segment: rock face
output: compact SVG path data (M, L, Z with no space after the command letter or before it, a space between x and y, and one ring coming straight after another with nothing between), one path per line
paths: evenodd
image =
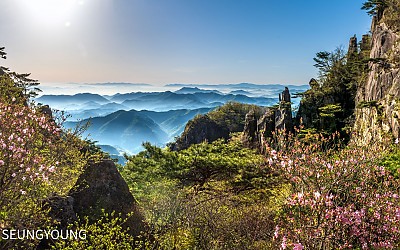
M131 212L133 216L129 216L124 226L129 228L131 234L137 236L145 229L143 218L138 209L136 201L130 192L128 186L118 171L113 161L109 160L103 160L102 162L89 164L78 179L75 185L71 190L69 195L74 199L73 208L75 212L79 217L88 216L90 221L96 221L102 217L102 208L107 213L115 212L117 214L121 214L122 217L127 217Z
M71 196L63 197L58 196L54 196L49 198L45 201L46 205L47 208L51 208L49 212L49 216L54 219L58 222L61 229L67 229L68 225L73 223L78 220L78 219L75 212L73 208L73 204L74 200Z
M371 29L372 31L372 49L370 55L371 61L369 64L369 72L366 81L359 86L356 98L357 108L355 114L356 118L354 128L354 132L353 141L359 144L366 144L376 140L382 140L385 134L389 134L395 138L400 138L400 125L399 127L400 108L400 33L391 29L383 22L385 13L383 13L383 18L374 17Z
M104 160L98 163L92 163L86 166L85 170L80 176L74 186L70 191L68 196L62 197L57 195L46 199L43 203L45 209L49 209L49 216L54 220L58 222L59 229L66 230L68 226L75 223L79 218L82 219L87 216L90 223L96 222L103 216L102 209L106 213L111 214L114 210L116 216L120 214L122 218L128 218L126 222L122 225L125 229L129 228L129 233L133 236L139 236L141 232L147 228L144 222L144 218L139 211L137 204L126 183L118 171L113 161L109 160ZM49 249L50 245L50 240L43 239L37 247L37 249Z
M107 214L115 211L116 215L120 214L124 218L131 214L124 225L125 228L129 228L130 235L139 236L140 232L145 230L145 226L144 219L138 209L137 204L126 183L118 171L113 161L109 160L104 160L98 163L92 163L87 166L79 178L67 197L54 196L45 201L45 207L51 208L49 214L54 219L59 222L60 228L65 229L79 218L83 218L87 216L90 222L94 222L98 220L102 217L102 208Z
M245 136L243 136L242 141L243 145L250 148L257 148L258 146L259 136L257 132L258 128L257 119L254 111L250 111L250 112L246 114L245 121L244 132L243 130Z
M291 103L291 99L289 90L286 86L285 89L279 97L280 102L279 103L279 107L276 112L275 117L275 127L277 130L281 130L292 131L293 129L292 116Z
M255 148L262 152L266 145L270 143L272 139L273 132L280 130L284 130L287 132L293 132L293 123L291 107L291 99L289 89L286 87L284 91L279 96L279 100L280 100L278 108L267 108L265 113L261 117L257 117L253 111L251 111L246 115L245 128L243 132L242 141L245 146L251 148Z
M354 36L350 38L348 49L347 55L349 55L346 57L350 58L358 55L358 49L357 38L355 34Z
M184 131L181 136L171 147L172 150L182 150L187 148L191 145L201 143L205 141L212 142L220 138L229 139L229 129L225 127L218 124L206 115L201 115L196 117L187 124Z

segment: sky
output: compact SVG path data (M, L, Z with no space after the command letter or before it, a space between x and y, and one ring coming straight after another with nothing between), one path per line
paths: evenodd
M312 59L318 51L332 51L340 45L347 49L349 38L355 34L360 38L362 34L369 33L371 19L360 7L365 0L273 0L56 0L0 0L0 47L6 47L7 59L0 61L0 64L20 73L32 73L31 77L39 80L42 84L120 82L147 83L160 86L165 84L176 83L220 84L246 82L261 84L277 83L288 84L307 84L309 79L317 75Z

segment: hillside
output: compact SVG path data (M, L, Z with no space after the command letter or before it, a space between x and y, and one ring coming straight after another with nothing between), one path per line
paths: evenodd
M115 145L125 149L131 152L136 152L140 151L142 142L147 141L157 145L161 145L168 141L168 135L162 130L160 126L151 119L145 115L141 114L138 111L133 110L129 111L118 111L104 117L96 117L91 119L83 120L82 123L90 122L89 128L84 132L84 136L90 136L91 139L97 140L102 144L110 145L114 146ZM72 128L76 126L78 122L68 122L64 124L68 128Z
M212 109L206 108L202 108L198 109L191 110L187 109L179 110L172 110L163 112L147 111L141 111L139 112L146 115L158 124L168 135L171 141L175 136L181 135L187 122L192 119L197 115L207 113Z
M82 94L68 95L44 95L36 99L37 102L49 105L54 108L57 109L65 109L66 106L70 109L78 109L79 106L86 106L86 104L94 103L95 105L99 105L108 103L110 101L109 100L101 96L102 95L87 93L80 93Z
M4 146L0 147L0 174L2 178L0 185L0 222L2 233L0 249L88 249L97 243L97 248L101 248L102 243L124 245L126 249L133 248L135 239L145 228L144 217L138 209L138 204L130 192L126 183L109 157L91 142L81 139L77 133L61 129L61 119L47 107L36 105L29 100L36 95L37 82L28 78L29 74L18 74L0 65L1 70L0 81L0 140ZM62 241L59 235L72 227L76 236L80 233L79 247L72 237L66 236ZM84 241L86 231L96 242ZM119 238L111 236L110 230L103 230L107 227L115 231ZM5 59L4 47L0 47L0 58ZM117 225L117 221L124 221L124 225ZM25 236L28 229L33 236ZM13 232L20 232L17 240ZM129 243L120 242L122 238ZM55 236L43 236L53 233ZM99 232L96 228L103 228Z
M79 124L84 124L88 122L90 125L83 135L86 136L102 145L108 145L115 146L131 153L137 153L142 150L142 142L150 142L156 145L161 146L165 145L182 132L186 123L198 114L204 114L211 109L203 108L204 109L186 110L173 110L164 112L146 111L139 111L133 110L127 111L119 110L103 117L96 117L76 122L67 122L63 125L67 128L73 128ZM116 153L103 146L104 151L114 155Z
M206 141L210 143L218 139L227 139L230 137L230 133L240 132L244 131L246 114L251 111L260 114L264 112L264 108L258 106L234 102L230 102L215 109L204 115L199 115L195 117L187 123L183 132L174 142L169 145L172 150L181 150L190 147L191 145L200 143Z

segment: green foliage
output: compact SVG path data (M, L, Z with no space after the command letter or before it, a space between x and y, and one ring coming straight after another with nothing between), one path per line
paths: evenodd
M14 81L12 81L12 80L8 75L4 74L5 75L0 75L0 99L2 103L7 104L15 104L24 105L27 101L27 99L22 96L22 93L21 88L15 85Z
M0 58L5 59L6 59L6 54L8 54L4 51L5 49L5 47L0 47Z
M255 105L245 104L234 102L229 102L208 113L208 116L218 124L229 129L230 132L242 132L244 127L245 116L250 110L254 111L256 115L260 116L263 111L261 107Z
M5 77L13 82L11 86L9 82L4 86L0 85L4 92L0 92L1 93L5 94L5 91L9 92L14 95L9 96L11 99L16 93L19 97L21 94L26 100L24 101L28 102L29 98L33 98L39 94L37 93L42 91L38 88L39 82L30 78L29 79L30 74L21 74L14 72L12 72L7 68L3 66L0 66L0 77ZM5 47L0 47L0 58L6 59ZM15 93L15 88L19 90ZM14 86L14 89L9 89Z
M29 78L30 74L31 73L20 74L13 72L8 72L7 74L12 78L15 83L15 85L23 90L22 92L23 94L27 99L36 97L41 90L37 87L40 83L36 80Z
M341 48L337 48L334 52L330 53L331 52L324 51L316 53L316 57L312 59L317 63L313 65L319 70L319 74L320 80L323 80L330 75L331 72L345 63L345 56L343 51Z
M372 16L377 16L379 12L380 13L383 13L383 11L387 6L387 1L383 0L369 0L365 2L364 2L361 9L366 10L369 15Z
M374 101L365 101L359 102L357 107L360 108L368 108L375 107L379 106L376 104L378 104L376 100L372 100Z
M52 115L42 112L43 108L29 102L29 98L37 91L30 89L38 84L36 81L30 81L27 74L15 74L2 67L3 73L0 77L0 204L0 227L15 229L34 229L45 228L53 226L53 221L49 218L47 209L43 207L44 201L50 196L56 194L62 196L67 194L76 181L87 161L99 159L105 156L102 152L94 149L91 143L80 139L80 129L66 131L61 129L65 118L62 113L56 113ZM25 241L7 241L0 239L0 249L31 249L38 244L37 240ZM0 48L0 57L5 58L4 48Z
M367 12L370 16L374 16L381 22L385 22L388 27L395 31L400 29L400 24L399 26L400 17L400 1L398 0L368 0L363 4L362 9L367 11Z
M239 140L232 140L228 142L218 140L212 143L204 143L193 145L187 149L176 152L158 148L147 143L144 144L145 150L137 155L129 157L126 165L121 168L121 173L143 209L155 240L153 245L165 249L255 249L265 247L270 237L273 223L275 200L270 198L282 184L266 165L265 159L250 149L243 148ZM265 217L259 218L260 214Z
M318 80L314 79L310 81L311 88L302 94L303 98L298 113L298 119L302 118L302 121L305 128L315 128L317 133L323 133L329 135L339 130L343 138L349 139L352 125L354 120L355 98L359 82L364 81L368 68L368 59L364 58L370 48L364 43L361 49L354 54L348 55L343 49L339 48L332 52L318 52L314 60L319 71L319 76ZM364 37L364 41L368 38Z
M391 150L387 150L389 151L381 158L380 163L382 165L388 169L396 178L399 178L400 176L400 150L397 144Z
M82 231L86 235L86 239L79 239L70 238L66 240L60 240L53 243L50 249L79 250L113 249L119 250L134 249L135 244L135 240L122 226L126 219L123 219L113 213L109 214L103 212L103 217L94 223L89 223L88 218L84 218L83 221L76 222L74 225L70 225L69 228L75 231Z
M321 117L325 117L334 118L336 113L342 112L343 111L340 105L336 104L329 104L319 108L320 114Z

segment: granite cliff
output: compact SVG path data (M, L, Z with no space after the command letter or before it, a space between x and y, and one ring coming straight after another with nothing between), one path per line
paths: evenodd
M354 131L353 141L360 145L382 140L388 136L393 139L400 137L400 127L399 123L400 107L400 2L396 1L387 1L385 8L380 8L372 20L371 31L372 33L370 59L368 67L369 71L365 81L362 81L358 87L356 97L356 103Z

